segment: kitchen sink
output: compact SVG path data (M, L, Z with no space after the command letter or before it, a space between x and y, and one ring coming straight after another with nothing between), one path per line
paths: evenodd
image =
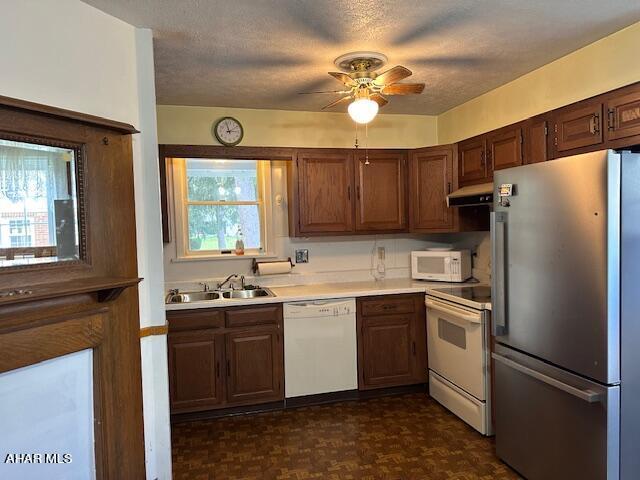
M247 299L265 297L275 297L275 294L268 289L264 288L258 288L254 289L234 290L214 291L178 292L169 294L166 299L166 304L185 303L190 303L204 301L213 301L221 299Z
M196 292L187 292L170 294L167 296L166 303L190 303L194 302L216 300L221 298L221 293L208 291L207 292L201 291Z
M265 288L256 288L258 289L235 290L221 292L224 298L238 298L242 299L264 297L274 297L275 295L269 290Z

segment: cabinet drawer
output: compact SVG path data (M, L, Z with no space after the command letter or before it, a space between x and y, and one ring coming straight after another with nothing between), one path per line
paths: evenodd
M361 299L361 314L364 316L373 316L389 314L398 314L413 313L415 309L414 297L396 297L390 296L388 297L376 297L372 299Z
M199 309L195 310L191 310L173 311L167 312L167 317L169 325L169 331L175 331L201 329L218 328L224 327L224 314L222 310L214 309Z
M282 308L280 304L274 305L232 309L226 311L226 325L228 328L279 323L282 316Z

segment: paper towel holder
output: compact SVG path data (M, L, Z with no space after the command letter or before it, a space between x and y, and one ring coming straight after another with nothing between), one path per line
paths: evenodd
M258 265L261 264L278 263L284 261L284 260L265 261L261 262L257 262L255 258L253 260L251 269L254 274L258 274ZM287 260L291 265L292 268L296 266L292 261L290 256L289 258L288 256Z

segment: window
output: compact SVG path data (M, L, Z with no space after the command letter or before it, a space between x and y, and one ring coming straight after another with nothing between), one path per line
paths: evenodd
M270 214L269 204L270 192L269 161L245 160L206 159L190 158L188 159L174 159L174 179L176 207L176 234L179 257L208 257L225 256L234 253L237 239L242 238L244 242L246 255L263 255L267 250L268 245L267 237Z

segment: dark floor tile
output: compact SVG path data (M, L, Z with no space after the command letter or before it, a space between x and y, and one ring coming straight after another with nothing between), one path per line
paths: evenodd
M172 426L174 479L179 480L302 480L313 479L336 480L507 480L520 478L496 457L492 440L481 435L424 394L412 394L282 411L177 424Z

